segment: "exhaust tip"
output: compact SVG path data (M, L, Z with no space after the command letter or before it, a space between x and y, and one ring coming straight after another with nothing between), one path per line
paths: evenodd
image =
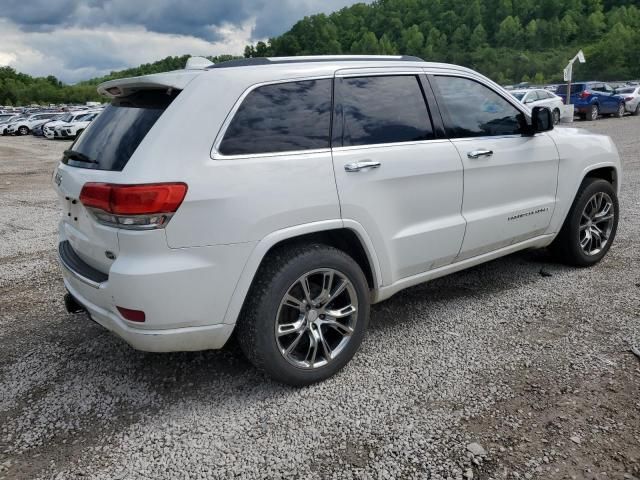
M64 294L64 301L65 307L68 313L74 314L79 313L84 311L85 309L70 293Z

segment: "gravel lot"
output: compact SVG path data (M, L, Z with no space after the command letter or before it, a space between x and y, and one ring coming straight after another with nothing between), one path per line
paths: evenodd
M609 255L595 268L580 271L552 263L544 251L520 253L404 292L373 308L370 332L359 354L340 375L322 384L297 390L272 383L257 374L232 345L219 352L152 354L137 352L84 317L66 314L62 302L63 288L55 259L57 208L49 182L54 165L67 144L28 137L0 137L0 479L292 478L627 479L640 478L640 360L630 352L630 345L640 346L640 117L574 124L613 136L624 159L625 172L618 237Z

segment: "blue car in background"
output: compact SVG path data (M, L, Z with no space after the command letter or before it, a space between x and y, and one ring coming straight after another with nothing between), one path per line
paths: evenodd
M575 111L582 119L595 120L601 115L614 115L621 118L625 112L625 106L624 99L616 94L613 88L604 82L592 81L590 82L579 82L571 84L570 103L574 105ZM567 84L557 86L556 94L562 98L566 104Z

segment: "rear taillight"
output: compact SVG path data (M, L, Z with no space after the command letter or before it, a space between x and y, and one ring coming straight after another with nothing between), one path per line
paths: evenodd
M87 183L83 186L80 196L80 201L94 216L98 222L110 226L132 229L148 229L163 228L180 206L187 192L187 185L183 183L166 183L131 185L96 183Z
M585 91L581 92L580 96L582 99L589 98L587 97L591 96L591 92L587 90L583 90Z
M633 101L634 97L625 97L624 100L626 102L628 102Z

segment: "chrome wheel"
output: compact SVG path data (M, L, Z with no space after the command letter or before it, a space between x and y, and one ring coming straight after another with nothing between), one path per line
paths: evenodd
M580 246L582 250L587 256L591 256L599 254L607 244L611 235L614 223L614 212L613 201L607 193L599 192L593 195L586 204L583 210L580 222L579 235Z
M357 321L358 301L355 287L345 275L334 269L324 268L311 271L302 276L291 285L280 303L277 314L275 326L275 334L278 350L288 362L299 368L312 369L324 366L337 358L350 341Z

